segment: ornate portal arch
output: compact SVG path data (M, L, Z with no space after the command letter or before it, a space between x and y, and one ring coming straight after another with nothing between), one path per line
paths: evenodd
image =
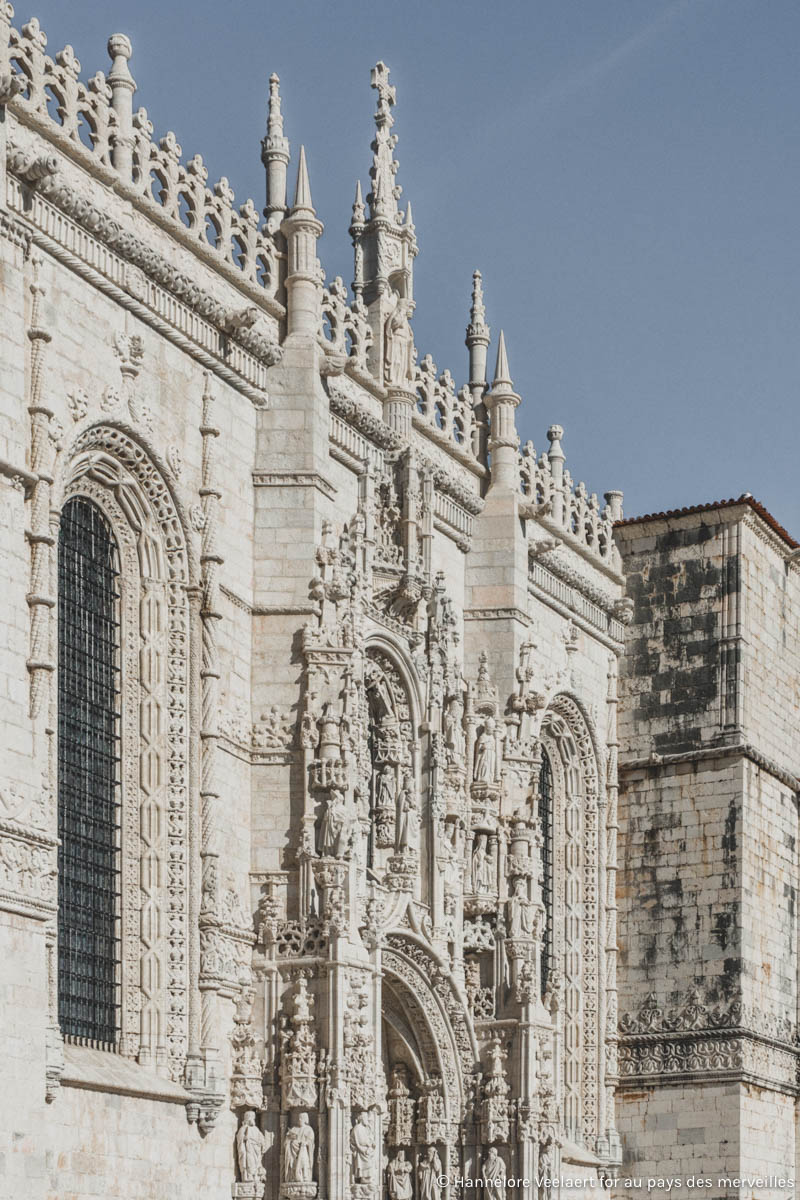
M605 920L602 877L605 861L605 789L604 756L593 722L579 699L570 693L560 693L553 698L542 720L541 741L553 772L553 829L559 831L554 843L553 960L563 985L562 1005L563 1023L562 1100L565 1127L571 1136L591 1148L602 1133L604 1094L604 967L603 956Z
M414 1033L424 1077L421 1081L418 1114L417 1142L441 1142L451 1155L459 1143L459 1127L466 1117L472 1078L478 1059L478 1051L469 1013L454 988L448 971L421 939L405 930L388 933L382 943L381 960L384 1015L394 1024L398 1010L407 1019Z
M184 1072L190 1039L191 949L194 938L189 899L197 882L190 847L192 832L190 658L191 621L189 591L198 573L180 507L155 458L132 427L106 420L82 426L59 456L53 498L56 513L72 497L86 497L103 513L113 531L119 554L121 739L120 812L121 895L120 900L120 1052L180 1080Z

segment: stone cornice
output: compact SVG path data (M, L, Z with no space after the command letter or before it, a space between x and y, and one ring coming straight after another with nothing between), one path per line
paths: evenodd
M230 331L230 310L164 258L57 177L41 181L33 193L9 175L9 203L12 210L16 209L30 240L183 349L244 394L258 407L266 406L265 371L281 359L281 347L251 330Z
M336 497L337 490L333 484L317 473L296 471L272 472L254 471L252 477L254 487L313 487L328 499L332 500Z
M624 651L624 628L621 622L603 611L573 585L558 579L542 564L537 561L532 566L528 584L529 593L565 617L618 656Z
M800 793L800 778L781 766L763 753L751 743L735 742L724 745L716 745L688 751L661 755L653 752L649 757L625 760L621 758L618 765L620 773L671 766L683 763L698 762L728 757L745 757L796 793Z

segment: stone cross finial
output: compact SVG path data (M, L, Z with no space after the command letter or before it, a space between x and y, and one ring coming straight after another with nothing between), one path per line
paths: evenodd
M376 124L380 127L391 127L393 120L391 109L396 102L396 89L389 84L389 68L381 60L371 70L371 87L378 91L378 108L375 116Z

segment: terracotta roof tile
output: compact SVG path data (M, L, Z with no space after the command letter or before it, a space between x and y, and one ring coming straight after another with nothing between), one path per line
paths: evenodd
M767 525L793 549L799 548L800 545L760 502L753 498L748 492L736 499L730 499L700 504L624 519L615 523L615 528L628 526L666 519L670 519L746 504L765 521Z

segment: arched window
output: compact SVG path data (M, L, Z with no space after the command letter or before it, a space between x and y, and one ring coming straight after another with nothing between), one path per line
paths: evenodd
M119 863L119 622L117 584L117 546L107 521L94 503L80 496L66 502L61 515L58 552L58 828L60 843L58 853L58 1011L62 1033L109 1045L117 1043L119 1028Z
M539 776L538 801L538 817L542 843L541 851L542 861L542 899L545 909L546 923L541 953L540 976L542 994L546 990L552 968L553 950L553 918L554 914L553 895L554 885L553 824L553 805L554 795L552 767L547 752L543 750Z

